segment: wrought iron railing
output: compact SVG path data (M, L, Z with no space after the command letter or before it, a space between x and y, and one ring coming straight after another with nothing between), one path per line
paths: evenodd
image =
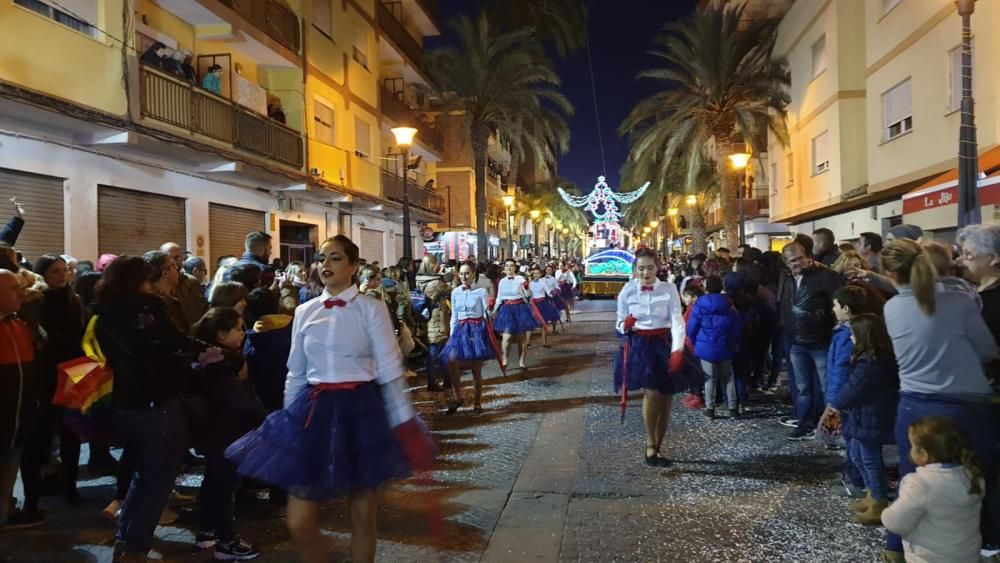
M382 113L398 124L410 126L418 129L417 139L422 140L439 151L443 150L444 141L442 133L430 124L423 120L417 111L412 109L404 102L400 98L403 94L401 89L398 93L391 92L384 84L380 91L380 102Z
M427 189L412 182L407 185L410 205L434 213L443 214L445 210L445 204L444 197L432 190ZM387 170L383 169L381 173L384 197L398 203L403 203L403 178Z
M413 64L419 64L423 53L423 49L420 43L409 33L401 22L402 2L388 2L376 1L377 20L380 28L403 52L409 58ZM394 11L400 14L396 15Z
M222 3L228 6L241 15L253 25L286 47L298 53L301 47L300 25L298 16L292 11L274 0L221 0Z

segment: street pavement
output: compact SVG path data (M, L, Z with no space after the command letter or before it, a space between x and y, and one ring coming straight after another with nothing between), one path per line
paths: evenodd
M432 430L441 455L431 476L397 484L385 490L379 516L378 561L518 562L523 561L877 561L885 531L852 523L844 500L826 483L837 475L843 458L815 442L788 442L776 418L788 411L776 397L755 397L750 415L740 420L711 420L676 403L664 454L677 462L670 468L650 468L643 463L645 443L638 396L631 400L624 425L619 422L618 398L610 390L611 359L618 343L612 331L614 300L578 302L572 322L552 338L553 347L544 350L536 338L528 357L528 371L513 370L505 378L493 362L485 369L484 414L474 415L468 407L450 417L445 414L447 394L427 392L413 379L412 399ZM0 557L13 562L110 562L113 528L98 515L113 493L113 480L106 478L81 482L82 506L71 507L57 497L43 499L49 522L43 529L0 533ZM241 494L237 510L237 527L242 536L264 548L259 562L297 561L290 549L281 510L272 507L261 493ZM186 507L176 524L157 528L154 556L170 561L210 562L211 552L199 552L192 546L197 524L196 507ZM333 550L333 561L348 561L349 522L343 501L324 507L320 522ZM427 506L435 506L445 519L443 537L433 537L427 518ZM201 479L196 469L180 476L177 489L193 493ZM465 376L466 404L471 404L471 381Z

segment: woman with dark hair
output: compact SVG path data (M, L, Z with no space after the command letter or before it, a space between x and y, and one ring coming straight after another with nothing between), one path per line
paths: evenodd
M184 313L183 306L175 294L179 279L182 274L177 264L168 253L159 250L146 252L142 258L151 266L150 282L154 294L158 296L164 301L169 318L178 330L186 333L190 331L190 326Z
M320 263L314 263L309 266L308 272L304 286L299 291L299 303L303 304L321 295L323 290L323 286L319 271L321 266Z
M93 309L98 318L96 328L98 340L116 377L112 403L115 409L115 423L123 446L131 455L135 470L118 519L115 549L116 561L144 561L150 547L154 530L166 505L182 460L189 444L189 426L182 397L192 388L191 363L209 364L223 359L220 350L197 341L181 332L171 323L163 300L152 293L153 267L141 257L120 256L105 269Z
M318 256L325 289L321 297L299 306L294 316L292 348L289 357L283 410L272 413L260 428L239 439L225 451L243 475L280 487L288 492L287 526L301 558L308 563L330 560L317 523L321 501L348 496L352 524L351 560L359 563L375 561L377 493L388 481L408 477L413 470L427 470L433 462L433 445L409 401L404 388L404 368L389 313L384 304L361 295L354 280L359 268L359 248L348 238L340 234L323 243Z

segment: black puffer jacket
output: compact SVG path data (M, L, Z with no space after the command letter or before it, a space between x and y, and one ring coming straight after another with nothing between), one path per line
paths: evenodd
M98 340L114 374L113 406L119 409L146 409L153 405L160 406L192 391L192 363L207 346L177 330L169 319L163 299L149 293L109 303L95 303L93 309L98 318L96 329Z
M786 271L781 277L779 292L781 319L782 325L792 344L807 346L824 346L830 343L836 320L832 311L833 294L842 286L840 275L816 262L804 270L802 279L797 288L794 277Z

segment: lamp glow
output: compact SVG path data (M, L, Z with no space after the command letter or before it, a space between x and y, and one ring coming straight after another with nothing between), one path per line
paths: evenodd
M658 228L659 224L659 221L657 220L653 220L649 222L649 228L650 226L653 230L654 229Z
M675 207L672 207L668 209L668 216L677 216L679 213L679 209Z
M696 205L698 200L696 195L692 194L687 196L685 201L687 205L692 206Z
M506 195L502 197L503 203L507 208L509 208L513 207L514 203L514 196L508 195Z
M547 226L551 226L552 224L552 218L550 217L546 217L544 218L544 222Z
M533 221L537 221L541 213L539 210L534 210L534 209L529 212L530 217Z
M408 127L393 127L391 131L395 139L397 146L403 148L407 148L411 146L418 130L416 128Z
M727 156L731 162L734 170L741 170L745 169L749 162L750 158L750 154L746 153L734 153Z
M566 235L567 234L569 233L569 229L568 227L564 227L562 230L562 234Z

